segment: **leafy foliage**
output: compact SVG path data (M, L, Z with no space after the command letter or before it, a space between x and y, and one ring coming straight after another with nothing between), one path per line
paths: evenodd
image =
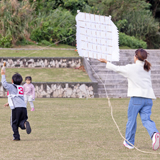
M107 15L112 15L112 18L114 22L115 22L122 19L123 16L128 14L129 13L133 11L137 11L149 8L150 6L151 5L144 0L112 0L88 0L89 5L93 6L92 7L92 13L97 13L99 14L109 16Z
M1 0L0 7L0 47L8 47L17 44L26 44L33 43L32 40L44 45L53 45L53 42L57 42L62 41L67 44L75 45L75 35L67 39L67 37L75 34L75 16L78 10L85 12L99 14L109 16L107 15L111 15L114 22L117 26L120 32L126 33L124 34L120 33L120 44L124 44L130 47L134 48L140 46L146 47L143 41L147 42L147 48L160 48L160 24L155 19L160 13L160 0L6 0ZM139 45L136 43L140 43ZM125 41L124 36L126 39Z
M145 42L141 40L136 39L134 36L129 36L124 33L121 33L120 31L119 36L119 45L122 46L127 46L133 49L139 48L143 48L146 49L147 47L147 46L146 42Z
M87 0L37 0L36 3L36 9L37 13L41 12L41 13L43 12L48 13L53 10L58 8L61 7L64 9L65 9L69 10L74 16L77 12L77 10L81 10L81 11L85 10L85 8L89 7L87 3ZM31 0L29 1L33 2L33 0Z
M1 35L0 38L0 47L4 48L8 48L12 46L12 37L8 35L8 36L5 37Z
M19 2L16 0L11 0L5 1L7 0L2 0L0 4L0 33L2 36L1 41L8 41L11 39L6 37L12 37L11 40L12 40L12 44L15 45L16 42L21 39L25 38L29 38L30 34L30 29L29 24L32 20L33 16L32 17L33 10L34 12L33 3L32 6L29 2L29 0L25 0L21 2ZM4 42L3 44L5 44ZM4 40L5 39L7 40ZM8 47L8 44L7 45Z
M62 10L61 8L57 8L57 9L53 11L48 14L41 15L40 13L37 18L32 24L34 27L33 31L31 33L31 39L38 42L45 40L51 42L57 42L63 40L64 40L63 43L71 44L74 43L75 39L75 37L71 37L67 39L65 38L75 34L75 19L73 15L68 11L66 10ZM36 27L35 25L36 23Z
M77 13L77 10L81 10L81 11L85 10L85 9L87 6L87 4L85 0L63 0L64 4L64 7L67 9L71 10L72 13L75 14Z
M90 6L91 5L92 6L91 11L92 13L96 13L104 15L112 15L112 19L116 24L120 31L123 32L128 35L136 37L136 38L147 42L148 46L148 48L160 48L160 35L159 31L160 27L159 23L154 19L150 10L151 5L150 3L146 3L146 0L96 0L88 0Z
M37 13L38 14L43 12L44 13L48 13L53 10L58 8L59 6L63 6L64 2L63 4L63 0L36 0L36 3L35 1L36 5L36 9L35 9ZM32 4L35 0L30 0L30 1Z
M159 18L160 20L160 16L158 17L158 12L159 14L160 15L160 0L148 0L149 3L151 3L151 9L154 17L155 17Z
M160 35L158 34L159 30L159 24L153 17L151 12L147 10L143 10L134 12L136 11L131 12L124 17L125 18L123 21L118 22L118 27L120 23L121 22L121 28L119 28L120 30L128 35L134 36L139 39L143 40L147 42L149 48L159 48L160 40Z

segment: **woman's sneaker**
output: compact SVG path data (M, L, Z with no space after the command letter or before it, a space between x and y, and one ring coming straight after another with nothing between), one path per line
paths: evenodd
M153 150L155 150L159 149L160 145L160 133L154 133L153 137L152 138L152 146Z
M31 108L31 111L34 111L34 108Z
M126 148L130 149L134 149L134 147L127 144L125 140L123 143L123 144Z
M26 121L25 124L25 126L27 134L30 134L31 133L31 129L30 125L28 121Z

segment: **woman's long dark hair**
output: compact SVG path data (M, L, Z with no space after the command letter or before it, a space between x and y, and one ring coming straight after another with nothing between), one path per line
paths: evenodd
M148 55L148 54L144 49L137 49L135 52L135 57L139 59L137 60L144 61L144 70L148 71L146 72L150 71L151 67L151 63L150 63L146 60Z

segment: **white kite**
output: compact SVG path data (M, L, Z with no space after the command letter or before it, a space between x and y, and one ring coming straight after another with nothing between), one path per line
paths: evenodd
M78 11L78 13L76 17L77 28L76 35L77 46L78 54L83 57L85 57L97 59L104 58L108 60L109 61L119 61L119 39L117 27L115 25L112 21L110 15L109 17L105 16L96 15L87 13L83 13Z

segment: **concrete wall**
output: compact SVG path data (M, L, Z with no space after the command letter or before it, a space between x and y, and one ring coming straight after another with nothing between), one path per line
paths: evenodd
M36 98L91 98L98 97L98 87L97 89L98 83L96 82L80 82L82 83L76 82L41 82L43 83L37 82L39 83L33 83L35 87ZM79 57L58 57L50 58L42 57L28 58L12 57L0 57L0 64L1 68L3 66L3 62L6 61L7 66L5 67L9 68L13 68L17 67L24 68L77 68L83 65L83 58ZM7 97L6 92L6 91L0 83L0 97Z
M6 61L6 67L11 68L19 67L22 68L26 67L27 68L77 68L81 66L82 62L82 58L80 57L56 57L52 58L44 57L24 58L16 57L7 57L9 58L0 57L0 64L1 68L3 66L3 62Z
M84 82L80 83L72 82L48 82L44 83L33 83L33 84L35 87L36 98L93 98L97 97L98 88L97 87L98 83L90 82ZM0 97L7 97L7 93L5 89L3 87L1 83L0 86Z

